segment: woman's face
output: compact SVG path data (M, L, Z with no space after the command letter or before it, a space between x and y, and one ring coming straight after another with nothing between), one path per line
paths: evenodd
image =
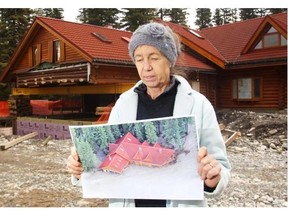
M137 47L134 53L135 63L139 75L141 79L147 87L147 93L153 98L152 94L158 96L165 91L166 87L168 87L170 83L170 72L171 64L167 58L155 47L146 45L141 46Z

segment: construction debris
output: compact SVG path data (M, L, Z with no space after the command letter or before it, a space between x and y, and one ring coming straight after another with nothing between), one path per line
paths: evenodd
M16 139L6 143L0 145L0 149L3 150L5 150L23 141L34 137L38 135L38 133L37 132L33 132L31 133L30 133L24 136L17 138Z

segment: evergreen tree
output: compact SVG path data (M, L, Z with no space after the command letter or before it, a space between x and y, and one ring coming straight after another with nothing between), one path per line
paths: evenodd
M32 10L28 8L23 9L17 8L4 8L0 9L0 74L4 68L7 64L10 57L22 39L29 26L32 22Z
M240 13L240 18L241 20L245 20L255 18L257 17L256 10L255 8L241 8L239 9Z
M216 8L212 19L216 26L218 26L223 24L223 19L222 17L220 8Z
M133 135L135 135L140 142L143 142L145 139L144 134L145 136L144 131L144 123L142 122L140 123L135 123L133 129Z
M38 16L51 17L51 18L62 19L64 18L63 13L64 10L61 8L36 8L38 9L34 9L34 13Z
M157 142L158 138L156 131L156 127L154 126L153 122L146 122L144 123L145 133L146 138L145 140L149 143L151 144L155 144Z
M232 8L231 11L231 20L233 23L238 21L238 9L236 8Z
M104 128L107 138L107 139L109 142L110 143L115 143L116 141L116 140L113 133L112 134L111 126L108 126Z
M123 16L121 20L121 28L128 30L133 32L134 31L141 25L148 23L155 18L156 18L157 12L157 10L152 8L126 8L122 9L122 14Z
M121 138L122 135L120 130L119 129L119 125L111 125L111 131L113 132L113 136L114 136L116 142L119 138Z
M197 8L196 11L196 19L195 23L199 28L200 30L204 28L212 26L211 22L211 18L212 14L210 9L208 8Z
M267 15L268 11L268 9L264 8L257 8L256 7L255 12L258 17L263 17Z
M167 19L168 17L167 21L174 23L179 24L186 26L187 26L187 16L189 15L187 11L187 8L173 8L171 9L166 9Z
M96 155L93 151L90 144L87 142L83 140L79 140L75 143L77 143L77 150L80 160L81 160L84 171L89 171L93 169L96 161Z
M118 24L120 10L119 10L115 8L81 8L79 11L80 15L77 16L77 19L84 23L100 26L111 26L115 28L119 28L119 22Z
M276 14L284 12L287 12L287 8L267 8L268 11L272 14Z
M226 24L231 23L232 19L232 12L230 8L223 8L219 9L221 10L222 20L223 18L223 24Z

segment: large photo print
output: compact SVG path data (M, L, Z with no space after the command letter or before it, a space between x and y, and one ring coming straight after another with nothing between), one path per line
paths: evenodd
M199 200L203 200L203 182L197 173L197 158L198 142L195 119L193 115L183 117L170 117L138 121L132 123L73 126L69 127L73 143L78 153L84 169L81 179L83 194L83 198L115 198L148 199Z

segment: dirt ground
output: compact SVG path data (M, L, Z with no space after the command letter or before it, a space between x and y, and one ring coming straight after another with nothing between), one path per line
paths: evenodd
M287 115L286 110L279 112L260 112L244 111L222 110L217 113L219 123L225 124L226 128L234 131L238 131L242 134L227 147L227 153L232 166L231 179L230 183L228 187L220 198L208 200L211 207L288 207L287 196ZM82 199L81 188L72 186L70 180L70 175L66 169L66 160L70 152L70 148L72 144L71 140L51 140L47 145L43 145L43 140L35 139L28 139L6 150L0 151L0 207L106 207L109 203L104 199ZM6 136L0 135L0 144L16 138L18 136Z

